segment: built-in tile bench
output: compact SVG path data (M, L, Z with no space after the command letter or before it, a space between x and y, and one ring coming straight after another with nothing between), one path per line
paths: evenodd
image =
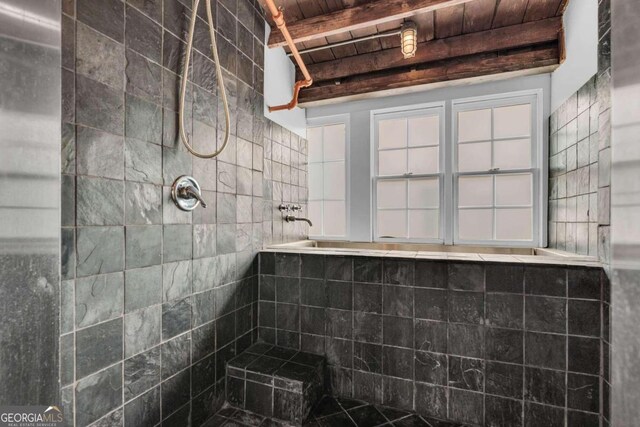
M311 410L323 394L324 386L325 358L321 356L266 344L257 343L227 363L226 371L226 392L228 402L232 405L265 416L285 421L300 426L308 416Z

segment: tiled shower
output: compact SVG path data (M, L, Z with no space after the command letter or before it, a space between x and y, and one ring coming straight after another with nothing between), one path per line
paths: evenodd
M213 1L219 34L218 43L231 110L232 128L229 146L216 161L192 158L178 138L178 96L190 2L175 0L79 0L64 2L62 25L63 136L62 145L62 265L60 347L60 379L62 399L69 424L87 425L101 418L106 426L123 423L130 425L200 425L224 402L224 363L257 340L257 252L265 244L301 239L302 227L284 223L277 208L280 203L306 203L306 141L263 117L263 81L264 21L259 6L249 1ZM187 93L187 131L197 149L209 150L224 133L224 119L204 15L205 2L201 2ZM179 211L169 196L171 183L181 175L191 175L199 181L207 208L188 212Z
M40 118L55 111L47 100L60 105L61 128L59 172L46 169L13 172L36 179L44 207L55 219L55 234L35 239L25 248L11 241L19 256L0 246L0 268L4 283L26 273L28 287L1 289L0 406L10 405L12 395L37 405L60 405L66 426L123 427L156 426L437 426L602 427L613 426L612 407L612 317L625 315L611 309L616 277L610 239L614 202L611 167L611 6L607 0L599 0L599 73L549 117L549 246L567 252L554 258L532 252L524 256L434 252L279 245L309 239L307 223L284 221L283 204L308 212L308 142L297 133L265 117L265 17L259 0L214 0L212 6L231 117L229 146L215 161L192 157L179 138L179 96L192 0L61 0L60 64L37 75L40 87L60 73L61 91L39 101ZM204 0L200 2L187 84L185 129L196 150L210 151L220 147L225 129L223 103L209 44ZM172 183L183 174L198 180L207 207L184 213L171 199ZM21 228L36 234L38 220L27 217ZM632 298L618 290L618 297L633 311ZM4 344L19 334L21 342Z

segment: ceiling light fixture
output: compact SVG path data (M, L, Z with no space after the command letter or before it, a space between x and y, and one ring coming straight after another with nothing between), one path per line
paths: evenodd
M417 50L417 25L412 21L405 21L402 26L401 31L401 48L404 59L414 58Z

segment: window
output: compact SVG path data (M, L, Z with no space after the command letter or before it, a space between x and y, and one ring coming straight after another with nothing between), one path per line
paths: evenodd
M310 230L310 237L315 238L326 238L343 239L347 237L347 125L346 118L332 120L326 119L313 123L307 130L307 137L309 145L309 215L313 225Z
M457 243L484 243L491 242L509 244L526 243L530 244L534 242L538 223L537 200L538 187L537 182L538 168L536 152L536 97L531 96L483 101L454 103L453 111L454 135L454 163L453 167L455 220L453 241Z
M539 110L542 92L534 91L472 99L452 100L437 104L372 111L372 240L379 241L491 245L533 247L544 244L544 222L541 217L544 212L543 161L543 145L541 141L542 119Z
M442 241L441 222L442 188L443 176L441 143L443 110L442 106L406 111L374 114L375 154L374 199L375 213L374 236L376 240L407 241Z

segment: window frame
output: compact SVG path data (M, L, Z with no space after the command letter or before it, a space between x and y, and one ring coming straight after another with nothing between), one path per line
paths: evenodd
M336 125L345 125L345 158L344 156L345 170L345 232L344 236L330 236L309 234L308 238L312 240L323 241L349 241L351 236L350 217L351 206L350 187L351 178L350 139L350 114L336 115L307 119L307 129L317 127L322 127ZM307 216L310 216L310 210L311 196L309 193L307 199ZM324 204L325 200L323 194L322 205L322 219L323 217L322 231L324 234ZM310 171L308 168L307 173L307 179L310 180ZM324 181L324 167L323 169L323 183ZM311 151L309 147L308 153Z
M520 92L500 94L470 98L452 100L451 117L451 143L449 148L451 152L450 177L452 187L451 198L452 215L453 221L450 225L452 244L512 247L540 247L544 242L543 234L545 230L546 221L542 218L547 209L544 201L546 193L543 181L547 175L546 170L547 165L546 161L543 135L542 90ZM490 209L494 212L498 210L495 206L495 176L519 174L517 173L532 173L532 240L464 240L459 238L459 177L464 176L492 176L494 188L494 205ZM493 110L502 107L523 104L531 104L531 166L527 169L519 169L499 170L491 169L487 171L461 172L457 171L458 147L458 112L486 109L492 109L491 130L492 158L493 163L493 144L497 141L515 138L494 139L494 131ZM495 222L496 218L495 212L493 218L493 237L496 232Z
M429 243L444 244L446 240L445 219L445 192L446 170L446 107L445 102L435 102L422 104L384 109L372 110L370 114L371 134L371 177L370 181L371 203L371 238L373 242L416 243ZM424 112L435 112L426 116L439 116L439 142L437 146L439 151L438 173L423 174L379 175L379 137L379 121L400 118L407 118L425 116ZM425 179L426 178L438 178L439 198L438 214L439 222L439 238L412 238L378 237L378 213L377 190L379 181L393 181L402 180L407 182L406 189L407 205L405 209L407 217L407 230L410 234L409 213L413 210L421 210L409 208L409 183L413 180ZM409 150L408 144L404 149ZM384 151L393 151L389 149Z

